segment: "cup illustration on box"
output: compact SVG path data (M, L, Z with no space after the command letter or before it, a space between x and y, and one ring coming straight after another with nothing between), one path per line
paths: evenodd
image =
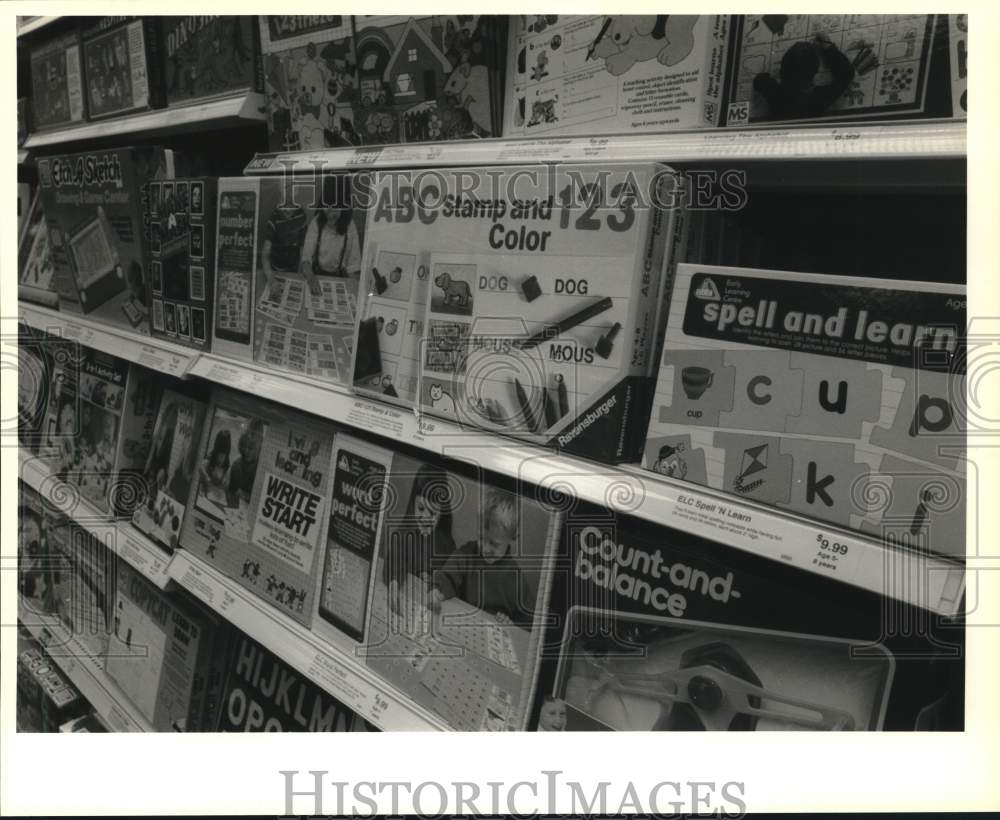
M688 399L695 401L699 400L706 390L712 385L714 378L714 373L707 368L696 366L682 368L681 377L683 390Z

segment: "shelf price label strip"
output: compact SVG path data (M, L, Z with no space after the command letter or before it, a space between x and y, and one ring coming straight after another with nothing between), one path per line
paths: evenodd
M566 487L568 482L580 499L718 542L947 615L955 615L961 603L965 574L962 563L885 547L876 540L712 493L695 485L673 482L638 468L602 466L480 431L467 430L447 421L419 417L411 411L365 399L337 386L251 364L184 350L188 358L176 375L196 376L440 455L461 460L540 487ZM124 351L137 357L151 347L146 339ZM37 315L51 324L56 313L38 310Z
M966 124L962 121L937 120L886 124L822 126L790 128L781 126L753 128L707 129L687 132L531 139L491 139L332 149L308 152L259 154L245 167L246 175L282 174L289 170L432 167L437 166L480 166L531 162L650 161L676 162L698 160L758 159L830 159L931 158L964 157L966 153Z
M90 704L109 730L119 732L152 732L153 728L137 711L106 673L100 660L89 653L86 649L56 617L39 614L22 602L20 609L22 623L45 650L47 655L56 664Z
M310 632L279 613L270 611L264 603L255 601L235 585L196 558L181 551L174 558L169 568L170 575L177 583L288 664L364 718L382 730L403 731L446 730L446 726L427 712L420 710L363 666L363 662L352 658L336 646L322 643Z

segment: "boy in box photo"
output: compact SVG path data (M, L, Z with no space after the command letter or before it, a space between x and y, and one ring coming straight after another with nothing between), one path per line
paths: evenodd
M480 538L466 543L451 555L440 570L435 572L430 598L430 609L440 611L443 602L452 598L459 598L476 607L515 624L531 625L534 613L535 593L530 588L527 575L512 555L520 533L517 497L505 491L490 489L483 508Z

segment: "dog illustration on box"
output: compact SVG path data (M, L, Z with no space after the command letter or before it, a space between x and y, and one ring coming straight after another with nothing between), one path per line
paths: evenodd
M685 59L692 52L694 45L693 29L698 19L698 15L619 15L607 17L599 33L588 51L587 59L594 57L604 59L607 71L614 76L620 76L628 72L638 63L654 59L665 66L673 66Z
M442 304L448 307L456 307L463 310L471 308L472 296L468 282L451 278L450 272L444 271L435 277L434 284L443 291Z

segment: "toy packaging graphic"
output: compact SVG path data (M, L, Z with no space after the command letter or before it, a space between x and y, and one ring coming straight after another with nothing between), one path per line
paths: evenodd
M528 168L492 169L470 194L445 193L442 207L433 214L447 238L428 237L418 248L427 248L429 290L420 349L419 409L456 422L512 434L609 463L638 458L664 288L669 286L677 208L666 209L677 179L668 167L655 165L561 166L550 173Z
M49 241L49 234L40 200L40 196L36 193L27 216L22 225L19 239L18 266L19 274L18 299L35 302L54 308L58 308L58 296L53 283L54 269Z
M206 398L190 388L183 392L173 388L165 388L162 394L151 443L142 474L145 482L143 503L137 506L133 515L134 526L170 552L177 548L191 487L196 477L203 426L207 410Z
M367 731L364 721L341 702L307 679L246 635L240 635L228 663L227 676L216 731L225 732L334 732Z
M156 731L198 731L203 721L204 696L211 659L216 622L199 608L190 606L160 590L125 562L118 562L117 591L112 619L113 627L105 663L106 672Z
M204 351L210 350L215 284L215 248L217 179L206 177L149 183L148 196L149 216L149 252L150 322L152 335Z
M37 613L58 614L59 608L58 591L61 585L60 577L62 568L56 556L58 549L55 543L65 538L66 520L50 505L46 503L38 492L23 482L19 482L18 505L18 588L21 602Z
M332 176L282 179L262 178L225 178L219 184L217 271L213 350L220 354L327 381L346 383L351 364L364 225L363 211L341 204L349 202L350 177Z
M507 102L504 137L547 136L604 133L639 133L718 126L722 107L730 18L723 15L615 15L611 16L515 15L512 20L507 72Z
M354 18L357 81L355 129L365 145L499 136L501 129L506 20L497 15L424 15L412 17L398 16L358 16Z
M60 310L87 314L92 318L148 335L149 282L147 268L148 241L143 219L146 181L153 178L173 177L174 173L174 153L157 147L105 149L84 153L41 158L37 162L42 203L48 228L54 273L53 284L59 295Z
M162 85L160 17L106 17L83 32L83 57L86 85L87 112L90 119L100 119L151 108L162 108L167 104Z
M370 668L456 730L523 730L535 685L537 654L551 574L552 553L560 513L529 498L461 472L337 436L333 504L314 631L364 656Z
M74 33L51 40L31 50L30 61L32 85L31 103L34 129L41 130L63 127L84 122L86 118L80 38Z
M949 56L952 98L952 116L956 118L967 118L968 48L968 14L956 14L947 16L949 40Z
M965 288L953 285L704 266L683 265L678 268L645 450L644 466L662 474L718 489L736 496L900 542L904 546L954 556L965 554L965 479L964 364Z
M181 545L306 627L312 619L316 566L325 536L333 432L329 425L288 408L247 399L243 394L222 390L214 392L202 437L197 480L183 524Z
M62 621L74 637L93 657L104 658L108 646L110 623L109 617L115 600L115 563L108 548L89 532L70 522L54 540L55 554L62 582L56 586L60 602L58 613Z
M88 709L88 705L80 693L39 646L35 643L19 653L17 667L17 689L18 731L57 732L62 724L79 716ZM21 727L22 715L26 718L24 728Z
M734 27L732 71L724 125L743 126L764 122L783 122L889 118L901 115L918 115L924 112L931 58L934 15L740 15Z
M79 348L79 358L57 362L54 371L55 388L50 391L46 425L46 449L54 458L54 469L61 478L79 489L80 495L103 512L131 518L135 505L144 501L144 483L142 471L147 459L161 391L155 373L116 357L86 348Z
M962 730L963 708L948 692L961 691L964 673L963 632L901 603L898 617L918 619L927 629L886 623L883 597L665 527L653 531L635 519L614 518L605 510L578 508L563 530L572 564L564 585L553 589L553 600L565 601L567 617L552 627L536 717L538 730L721 731L801 731Z
M342 15L313 16L271 15L259 17L260 35L265 92L267 98L269 146L275 152L319 149L359 144L354 122L354 105L357 99L357 74L351 17Z
M162 30L166 102L171 105L232 94L253 89L257 83L259 54L257 46L257 31L256 18L252 16L202 16L164 16L160 18Z

